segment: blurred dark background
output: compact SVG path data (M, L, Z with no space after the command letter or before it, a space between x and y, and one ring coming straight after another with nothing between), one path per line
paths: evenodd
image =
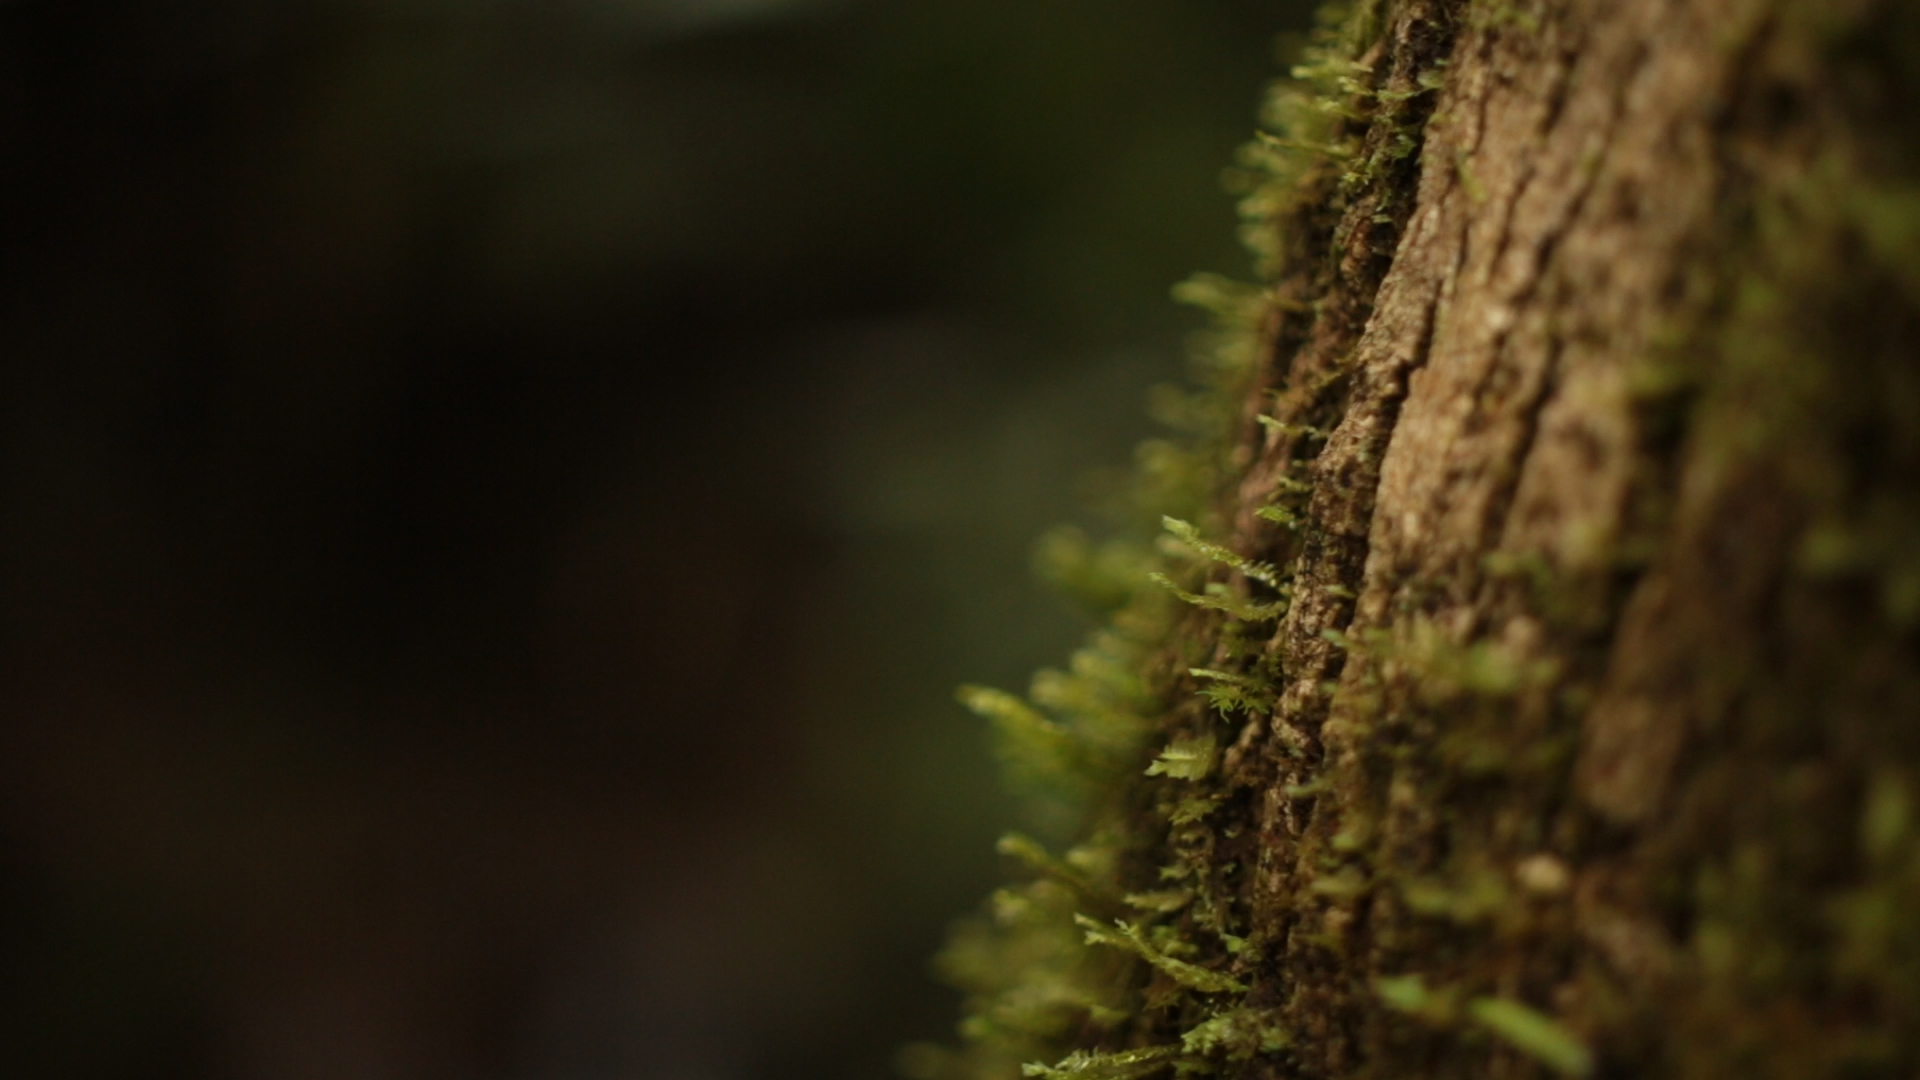
M1061 660L1087 624L1028 577L1032 537L1078 512L1087 471L1126 462L1149 384L1177 377L1189 316L1164 298L1190 270L1245 271L1217 175L1250 126L1276 34L1304 16L1291 0L0 0L0 986L0 1074L12 1078L884 1078L901 1041L949 1036L957 1002L926 973L944 926L996 880L991 838L1014 819L977 723L951 702L961 680L1021 688L1033 666Z

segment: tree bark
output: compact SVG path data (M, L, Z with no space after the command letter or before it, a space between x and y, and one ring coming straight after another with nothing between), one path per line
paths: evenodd
M1132 995L1049 1029L1053 1047L1090 1052L1036 1071L1131 1077L1164 1067L1272 1077L1911 1076L1920 1068L1920 638L1920 13L1896 0L1514 0L1391 0L1352 15L1326 155L1301 168L1265 247L1281 257L1260 305L1259 362L1237 408L1213 531L1213 607L1191 611L1147 664L1163 694L1148 751L1164 751L1153 775L1122 781L1106 821L1120 833L1109 892L1080 879L1071 907L1125 911L1082 915L1094 953L1132 950L1131 965L1101 970Z
M1227 760L1227 783L1249 793L1259 848L1245 895L1255 940L1273 951L1251 982L1280 1005L1295 1046L1288 1069L1309 1075L1505 1075L1538 1061L1583 1072L1596 1058L1537 1044L1485 1002L1518 1002L1554 1021L1616 1075L1912 1075L1920 1026L1920 897L1908 820L1920 707L1913 629L1915 523L1920 523L1913 164L1914 17L1898 5L1635 0L1609 4L1395 5L1382 59L1389 71L1451 33L1450 72L1425 135L1416 202L1352 347L1314 323L1303 348L1269 358L1281 404L1307 418L1314 404L1298 390L1336 367L1352 379L1324 450L1307 459L1297 438L1259 439L1235 502L1234 547L1292 563L1296 598L1274 642L1286 685L1276 712L1246 725ZM1272 480L1301 459L1313 490L1298 538L1275 539L1249 509L1273 501ZM1334 291L1366 292L1363 260L1380 231L1363 198L1340 223L1350 242ZM1319 782L1326 793L1295 799L1286 786Z

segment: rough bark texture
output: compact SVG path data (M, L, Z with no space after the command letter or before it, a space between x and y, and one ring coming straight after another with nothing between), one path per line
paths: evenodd
M1412 0L1390 6L1373 70L1398 89L1446 49L1448 75L1423 141L1416 201L1378 278L1392 224L1375 218L1392 180L1347 207L1309 326L1277 333L1269 367L1282 422L1326 422L1315 388L1336 387L1338 419L1316 455L1305 438L1259 433L1234 508L1236 550L1291 565L1295 600L1270 645L1283 679L1277 710L1246 725L1226 763L1258 843L1243 893L1257 955L1251 997L1279 1008L1291 1051L1265 1070L1279 1075L1484 1076L1593 1066L1487 1017L1487 1001L1522 1002L1598 1053L1598 1067L1613 1075L1909 1075L1920 1065L1907 795L1920 725L1920 672L1911 631L1917 364L1911 189L1913 18L1898 5L1682 0L1459 5ZM1287 537L1252 515L1291 470L1312 486L1301 526ZM1822 560L1815 528L1831 528L1836 556Z
M1057 1071L1119 1077L1173 1064L1237 1075L1327 1077L1502 1076L1913 1077L1920 1062L1920 239L1920 16L1899 0L1559 0L1529 3L1394 0L1370 8L1341 129L1347 151L1301 178L1238 438L1218 542L1276 568L1288 605L1276 624L1201 609L1181 623L1159 669L1169 693L1160 746L1226 745L1219 767L1134 780L1127 796L1135 836L1117 873L1126 891L1181 884L1179 897L1141 901L1161 952L1235 981L1214 983L1143 949L1132 1018L1082 1025L1079 1045L1148 1057L1069 1060ZM1212 581L1250 600L1277 594L1226 558ZM1191 698L1223 673L1248 691L1223 712Z

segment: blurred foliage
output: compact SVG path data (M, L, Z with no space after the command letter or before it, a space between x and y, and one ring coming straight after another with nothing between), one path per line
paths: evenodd
M944 924L994 880L991 839L1010 816L981 730L950 701L961 680L1010 685L1083 633L1083 617L1026 583L1031 538L1082 505L1089 469L1119 463L1146 429L1145 390L1176 373L1187 320L1165 296L1192 269L1244 272L1218 173L1249 128L1273 37L1299 8L1250 0L17 0L0 7L0 352L0 578L1 732L0 966L19 1008L0 1020L7 1074L82 1077L884 1075L896 1044L945 1034L956 1006L924 973Z

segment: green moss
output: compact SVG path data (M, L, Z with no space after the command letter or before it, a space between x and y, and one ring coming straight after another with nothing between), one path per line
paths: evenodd
M1029 1077L1039 1077L1045 1080L1128 1080L1149 1075L1177 1062L1184 1052L1179 1046L1161 1046L1109 1053L1074 1052L1054 1066L1032 1063L1022 1066L1022 1075Z
M1244 675L1204 668L1190 668L1187 674L1202 682L1200 693L1220 715L1266 713L1275 706L1275 689L1271 680L1265 677Z
M1176 737L1153 761L1146 770L1147 776L1162 776L1187 780L1203 780L1213 769L1217 754L1217 741L1211 733L1195 737Z
M1156 945L1134 925L1116 920L1110 928L1084 916L1076 915L1075 921L1085 932L1085 943L1117 947L1134 953L1182 987L1205 994L1216 994L1246 991L1245 984L1219 972L1176 958L1164 944Z
M1244 1062L1260 1054L1273 1054L1285 1049L1290 1043L1289 1034L1271 1011L1248 1008L1241 1008L1217 1014L1182 1035L1182 1047L1188 1054L1220 1058L1231 1063Z
M1026 700L980 687L963 691L963 700L991 721L1011 781L1033 794L1044 822L1075 816L1086 842L1059 859L1017 834L1001 844L1033 876L996 894L985 913L957 926L938 968L968 995L960 1048L911 1047L901 1065L922 1080L1002 1080L1015 1076L1125 1080L1170 1070L1187 1074L1285 1053L1292 1040L1269 1003L1250 1000L1249 973L1267 958L1268 943L1250 934L1245 906L1250 862L1244 796L1225 785L1221 754L1245 720L1271 711L1283 683L1267 644L1293 597L1286 565L1207 538L1230 532L1217 507L1245 458L1247 385L1272 347L1273 319L1313 313L1265 283L1340 255L1327 250L1324 223L1405 165L1415 149L1421 111L1441 81L1430 73L1413 87L1383 93L1377 73L1358 61L1382 31L1383 3L1328 6L1292 77L1275 85L1262 108L1261 127L1228 174L1263 283L1250 285L1202 274L1176 287L1175 298L1205 308L1213 323L1193 344L1193 388L1156 390L1151 412L1177 433L1139 448L1135 482L1114 508L1125 518L1164 529L1155 543L1095 542L1072 530L1049 534L1035 559L1043 574L1112 620L1065 672L1042 672ZM1297 443L1296 469L1325 442L1347 375L1334 370L1304 389L1320 411L1258 418L1267 438ZM1374 887L1360 857L1375 840L1369 818L1350 816L1340 844L1357 857L1324 877L1327 890L1350 899ZM1286 530L1282 555L1304 540L1297 527L1312 487L1285 475L1260 517ZM1460 657L1458 675L1470 690L1514 678L1494 656ZM1317 789L1297 785L1293 798L1312 800Z

